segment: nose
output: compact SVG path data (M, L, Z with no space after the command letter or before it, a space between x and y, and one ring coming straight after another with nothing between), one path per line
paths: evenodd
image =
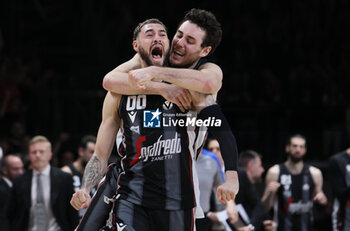
M162 39L162 37L160 35L156 34L154 38L154 41L158 43L161 43Z
M154 40L155 43L160 43L160 41L161 41L159 36L156 36Z
M184 45L184 38L183 37L179 39L178 39L176 44L179 46L183 47Z

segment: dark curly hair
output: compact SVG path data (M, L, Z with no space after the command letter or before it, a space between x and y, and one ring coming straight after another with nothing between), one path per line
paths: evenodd
M210 12L202 9L196 9L194 8L189 11L188 11L179 25L180 25L186 21L189 21L197 25L206 32L205 36L201 45L202 47L211 46L212 48L210 54L212 54L220 43L222 38L222 32L221 25L217 20L213 13Z

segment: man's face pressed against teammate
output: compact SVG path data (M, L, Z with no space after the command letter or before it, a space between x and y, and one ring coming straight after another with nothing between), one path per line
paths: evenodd
M151 23L152 24L147 24L143 26L135 42L133 40L133 44L135 51L139 53L141 57L145 62L147 66L155 65L156 66L162 66L167 56L169 49L169 41L166 30L161 24Z
M185 21L185 22L181 24L176 33L173 39L172 44L170 55L170 63L175 67L181 67L188 68L193 67L199 58L207 56L211 50L211 46L203 47L201 46L206 32L197 25L189 21Z

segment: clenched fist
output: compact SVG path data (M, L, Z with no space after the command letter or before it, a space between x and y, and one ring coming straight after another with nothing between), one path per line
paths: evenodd
M72 197L70 203L76 210L79 210L88 207L90 203L91 199L91 197L88 192L85 191L87 190L81 189L72 195Z
M238 178L237 171L226 171L226 179L224 184L220 185L217 189L217 191L216 195L219 202L225 203L231 200L234 200L238 192L239 188L239 183Z

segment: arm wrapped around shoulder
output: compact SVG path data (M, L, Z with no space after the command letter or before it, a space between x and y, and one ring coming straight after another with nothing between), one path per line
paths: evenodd
M215 119L221 119L221 126L217 127L213 126L208 126L208 132L216 139L217 139L220 145L221 152L225 165L225 171L229 170L233 170L237 171L238 156L238 152L237 145L235 137L232 132L230 126L219 105L215 104L204 108L199 112L198 119L204 120L211 117L211 118L215 117Z

